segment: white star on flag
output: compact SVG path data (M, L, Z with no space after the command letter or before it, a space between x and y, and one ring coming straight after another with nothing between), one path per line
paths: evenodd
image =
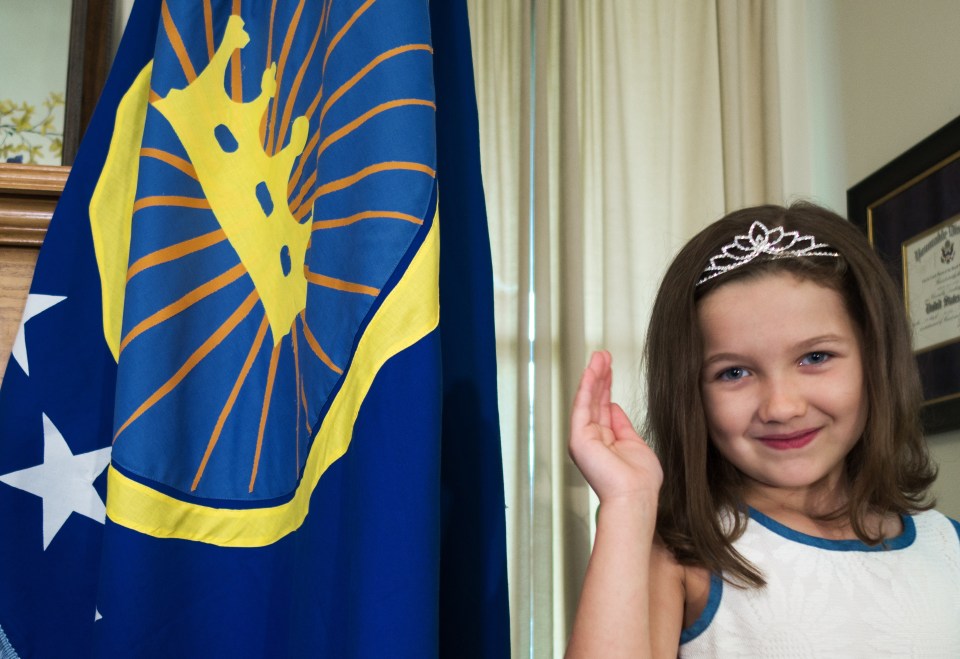
M29 294L24 309L19 329L12 348L11 355L25 373L29 376L29 368L25 336L25 324L32 318L67 298L61 296L57 296L37 294Z
M73 511L103 524L105 520L105 504L92 484L110 462L111 446L74 456L60 432L44 413L43 418L44 442L44 459L42 464L0 476L0 482L41 497L43 501L43 545L44 551Z

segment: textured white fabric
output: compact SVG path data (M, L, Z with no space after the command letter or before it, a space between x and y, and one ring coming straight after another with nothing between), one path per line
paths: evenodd
M762 589L739 589L723 583L718 607L712 600L698 623L709 622L700 634L680 647L680 657L940 657L960 658L960 538L951 520L932 510L904 519L904 533L889 542L889 548L870 547L856 540L830 541L798 533L752 510L747 530L733 546L762 571L768 585ZM720 582L713 582L712 597Z

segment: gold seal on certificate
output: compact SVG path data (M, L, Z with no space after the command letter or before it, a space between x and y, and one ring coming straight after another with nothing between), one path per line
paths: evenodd
M960 340L960 214L910 239L902 244L904 284L907 310L913 332L914 351L921 352Z

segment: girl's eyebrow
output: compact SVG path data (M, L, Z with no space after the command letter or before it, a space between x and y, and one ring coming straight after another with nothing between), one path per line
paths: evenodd
M838 343L842 344L851 342L851 337L846 337L836 334L824 334L801 341L796 344L796 349L804 349L823 344L834 344Z
M713 354L704 360L703 364L703 368L706 368L717 362L723 362L727 361L732 362L741 362L746 360L745 356L736 353L726 352L722 352L720 353Z

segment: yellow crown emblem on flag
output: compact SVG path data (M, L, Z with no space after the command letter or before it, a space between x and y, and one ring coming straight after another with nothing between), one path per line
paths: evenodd
M276 94L275 63L262 73L260 94L249 103L236 102L228 96L224 87L225 74L232 53L250 42L240 17L230 16L222 41L206 68L182 90L171 90L166 97L153 102L153 106L169 121L186 151L213 212L254 283L268 318L275 346L289 332L296 316L306 305L307 282L304 273L305 254L311 233L311 223L300 224L290 212L287 199L287 186L295 159L302 153L308 134L308 121L303 115L293 121L287 146L270 156L264 150L260 126L270 100Z

